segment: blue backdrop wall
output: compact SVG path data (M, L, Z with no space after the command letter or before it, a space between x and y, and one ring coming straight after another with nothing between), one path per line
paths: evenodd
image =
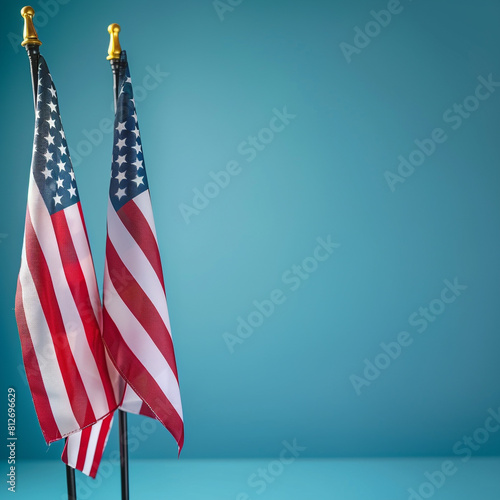
M500 188L500 5L484 0L474 2L390 0L275 2L240 0L173 2L34 0L41 47L57 87L63 122L73 160L98 276L102 280L106 228L105 218L112 143L112 81L107 56L108 23L120 23L122 47L128 52L163 264L185 415L186 441L183 457L242 457L275 456L284 440L296 439L308 457L477 454L490 455L500 452L500 439L490 418L500 408L498 315ZM28 61L20 44L22 2L15 1L4 7L1 19L3 191L0 199L1 321L3 347L2 394L14 386L18 400L18 458L58 457L62 447L56 444L47 452L26 383L13 309L22 240L33 129L33 113ZM165 430L133 417L129 420L136 439L130 453L136 457L175 457L177 446ZM108 449L117 449L115 434Z

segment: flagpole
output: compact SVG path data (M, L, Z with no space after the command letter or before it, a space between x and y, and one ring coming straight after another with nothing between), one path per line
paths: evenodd
M31 6L26 6L21 9L21 15L24 19L23 38L21 45L25 47L30 63L30 68L32 80L34 107L36 112L37 107L38 83L38 79L39 47L42 43L39 39L33 23L33 18L35 14L34 10ZM77 500L76 491L75 470L67 464L66 466L66 472L68 496L68 500Z
M26 6L21 9L21 15L24 19L23 40L20 44L25 47L30 61L30 66L32 81L34 105L36 111L37 99L38 77L39 46L43 43L39 39L33 23L33 18L35 13L33 8L29 6Z
M121 482L122 500L129 500L129 473L128 450L127 415L124 411L118 409L119 425L119 440L120 456ZM110 62L113 76L113 83L114 107L116 112L119 89L120 61L121 49L119 39L120 26L115 23L108 26L108 31L110 35L110 41L107 58Z

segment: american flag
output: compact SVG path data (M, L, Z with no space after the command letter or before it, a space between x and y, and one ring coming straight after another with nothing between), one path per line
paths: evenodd
M184 440L184 428L178 378L165 292L163 276L141 143L130 76L125 51L122 50L118 100L117 104L108 209L105 271L103 289L103 340L114 364L127 384L120 407L126 411L155 418L167 428L176 440L180 451Z
M95 424L85 428L81 431L72 434L67 438L63 452L62 457L63 462L91 477L95 479L101 460L110 432L114 417L113 413L109 415L99 421Z
M53 442L94 424L113 412L118 407L107 367L105 350L101 338L102 313L95 273L74 174L61 121L56 90L44 58L39 56L38 89L34 143L29 183L25 231L16 296L16 315L26 372L39 422L46 442Z

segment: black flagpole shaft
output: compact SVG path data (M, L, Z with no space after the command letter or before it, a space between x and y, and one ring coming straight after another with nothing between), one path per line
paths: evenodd
M115 111L116 113L118 94L119 90L118 85L119 87L119 78L120 60L118 59L112 59L110 61L113 77L113 87L114 105Z
M120 456L121 478L121 482L122 500L129 500L129 484L128 451L127 421L127 413L121 410L118 410L119 418L119 436Z
M67 490L68 488L68 500L77 500L76 493L76 492L75 469L66 464Z
M122 500L129 500L129 474L128 451L127 417L126 411L118 410L119 424L119 439L120 457L121 479ZM111 59L110 62L113 75L114 104L115 112L117 108L117 103L119 88L119 83L120 59Z
M39 51L39 47L40 46L36 45L29 44L25 46L30 62L30 66L32 78L33 94L35 110L37 105L38 83L38 71Z

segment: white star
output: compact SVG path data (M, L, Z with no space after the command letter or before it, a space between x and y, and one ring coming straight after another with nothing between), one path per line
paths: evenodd
M144 177L142 176L136 176L132 181L136 183L137 187L142 184L144 185L143 180Z
M143 168L143 160L138 160L138 159L132 164L135 165L137 169L142 168Z
M135 108L135 100L136 99L132 98L130 100L134 105Z
M126 177L125 172L118 172L118 175L114 178L117 179L119 183L123 180L126 180Z
M57 188L63 188L63 184L64 180L60 178L59 178L56 180Z
M48 142L49 146L51 144L54 144L54 136L51 135L50 132L49 133L45 138Z
M137 154L142 151L141 145L137 143L131 148L134 149L135 149Z
M51 118L50 117L47 121L49 124L50 128L55 128L55 120L54 120Z
M62 198L63 197L57 194L53 197L53 198L55 202L55 207L57 204L61 204L62 206L61 200Z
M131 115L134 119L136 123L137 121L137 116L135 110L134 111L133 115Z
M126 155L119 155L117 159L115 160L118 164L119 168L126 160L125 159Z
M139 137L139 130L136 126L135 128L132 132L136 135L136 138Z
M47 103L51 110L51 112L55 112L56 110L56 105L54 103L50 102L51 103Z
M115 195L120 199L122 198L120 197L126 196L126 188L119 188L116 194Z
M59 166L60 171L65 170L65 162L63 162L60 160L57 164L58 168Z
M124 130L126 129L126 122L123 122L118 124L116 129L119 134Z
M125 82L126 83L131 83L131 78L130 77L126 77Z
M39 119L40 117L40 113L39 115L40 112L37 108L36 113L36 118Z
M62 138L65 139L65 134L63 130L61 128L60 133Z
M60 150L61 155L63 155L67 154L66 147L62 145L57 148Z
M71 169L71 171L69 173L70 176L72 181L76 180L75 179L75 175L73 169Z
M46 165L45 168L41 173L45 176L45 179L52 176L52 169L48 169Z
M69 188L68 189L68 193L70 194L70 198L72 198L74 195L76 198L76 188L72 186Z
M47 162L48 162L48 161L53 159L52 157L53 153L51 153L48 151L42 155L45 157Z
M123 139L119 139L117 143L117 146L120 150L121 148L126 146L126 140L125 138Z
M52 97L55 97L56 96L56 92L54 88L53 87L52 85L48 90L51 92Z

